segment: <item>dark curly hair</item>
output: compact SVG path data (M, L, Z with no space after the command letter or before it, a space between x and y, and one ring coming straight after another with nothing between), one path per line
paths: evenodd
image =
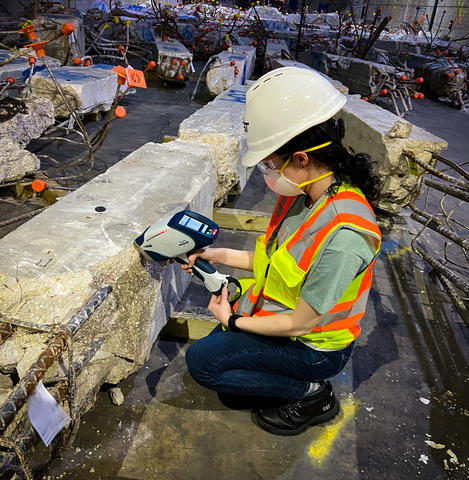
M373 173L373 165L378 162L372 162L369 155L362 153L355 154L351 148L343 146L341 142L345 132L345 127L342 119L331 119L323 123L312 127L294 138L278 149L275 153L281 156L290 155L297 151L305 150L309 148L333 140L331 145L309 153L308 156L331 168L337 181L329 188L328 195L333 196L344 181L360 189L371 204L375 203L378 197L380 182L378 176Z

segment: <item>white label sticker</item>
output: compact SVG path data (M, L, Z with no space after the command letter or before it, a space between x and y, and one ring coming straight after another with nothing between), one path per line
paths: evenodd
M37 386L34 392L28 399L28 413L31 423L39 435L47 447L55 437L62 429L66 425L70 422L70 418L67 414L47 390L41 381Z

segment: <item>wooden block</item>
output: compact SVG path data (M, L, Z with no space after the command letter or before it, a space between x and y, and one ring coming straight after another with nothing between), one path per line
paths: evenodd
M270 222L270 216L268 213L225 208L215 208L213 211L213 219L219 226L221 228L250 231L265 232Z
M164 328L162 329L161 334L173 337L194 340L202 338L208 335L219 322L210 314L206 308L197 307L193 307L177 312L173 312Z

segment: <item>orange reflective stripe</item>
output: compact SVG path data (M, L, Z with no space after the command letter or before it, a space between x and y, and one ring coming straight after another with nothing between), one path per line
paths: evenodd
M363 277L359 288L356 296L353 300L345 302L337 303L328 313L336 313L350 309L360 296L366 291L370 289L372 282L372 267L376 260L373 260L371 264L367 267L367 271Z
M296 243L302 238L303 232L311 226L317 218L332 201L332 199L328 198L324 205L316 212L299 228L290 241L286 246L287 251L289 251L292 245Z
M265 244L266 246L270 237L277 226L281 221L286 214L291 205L296 198L297 197L288 197L279 215L278 210L280 204L284 197L280 196L277 202L275 209L268 227L266 231L265 240Z
M365 312L364 311L357 314L347 318L333 322L323 326L317 326L313 328L312 332L328 331L335 330L342 330L346 329L352 331L352 330L356 323L360 321L363 316Z
M255 305L258 299L261 292L260 291L259 295L254 295L253 293L254 289L250 289L252 290L249 293L248 298L251 303L251 304Z
M319 244L323 241L327 234L331 232L334 227L341 223L350 224L363 228L375 234L380 238L381 237L379 229L376 224L370 222L355 214L340 214L315 234L312 245L307 249L305 251L298 265L299 268L306 272L309 268L311 259L318 248Z
M356 201L362 204L368 208L374 215L373 211L367 200L359 194L354 192L347 191L337 193L333 198L328 198L325 204L306 221L286 246L287 250L289 250L293 244L300 240L303 234L304 230L309 229L316 219L324 210L331 202L339 200L351 200Z
M238 300L233 304L232 309L233 311L237 311L236 310L238 306L239 302Z
M276 315L279 313L277 312L273 312L264 310L260 308L255 308L253 311L252 316L259 316L259 317Z

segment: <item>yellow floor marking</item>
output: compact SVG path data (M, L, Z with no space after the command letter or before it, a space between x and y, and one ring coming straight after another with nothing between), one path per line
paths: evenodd
M412 251L412 249L410 246L406 246L398 249L395 253L389 255L385 255L388 260L400 257L401 256L410 251Z
M349 399L342 404L342 416L332 424L326 426L322 434L310 445L308 453L309 457L318 464L321 464L328 454L336 438L345 425L354 417L356 409L357 409L360 403L357 399Z

